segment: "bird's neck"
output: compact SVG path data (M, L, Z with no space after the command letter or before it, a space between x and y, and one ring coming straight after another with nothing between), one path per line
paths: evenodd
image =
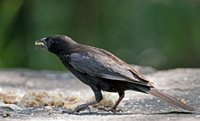
M77 43L71 43L57 47L53 49L52 48L52 53L56 54L59 58L60 57L64 56L69 55L74 52L77 48L79 44Z

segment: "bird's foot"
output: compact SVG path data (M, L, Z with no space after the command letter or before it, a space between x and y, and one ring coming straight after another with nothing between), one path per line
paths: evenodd
M101 107L97 109L101 111L114 112L112 113L122 112L123 114L123 110L121 109L111 108L107 109L109 108L107 108Z
M61 112L63 113L76 114L80 112L81 111L83 111L87 109L90 111L90 108L88 106L82 105L77 106L75 109L68 111L70 110Z

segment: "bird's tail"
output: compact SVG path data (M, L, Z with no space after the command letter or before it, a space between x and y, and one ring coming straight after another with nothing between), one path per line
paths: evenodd
M140 86L138 87L137 88L142 91L152 95L159 98L160 99L166 102L172 106L176 108L178 108L178 107L183 109L186 110L190 111L194 111L195 109L185 104L174 97L171 96L152 87L153 88L148 88L148 90L145 88Z

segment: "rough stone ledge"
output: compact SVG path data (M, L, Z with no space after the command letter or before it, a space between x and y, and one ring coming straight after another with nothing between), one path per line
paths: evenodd
M185 112L179 109L172 108L172 107L151 96L144 94L132 91L126 91L126 95L119 108L123 109L125 113L120 113L114 114L107 112L100 112L95 109L91 107L91 113L87 110L78 115L60 114L64 108L60 107L56 107L44 106L29 108L26 107L24 111L16 112L12 112L8 111L10 116L7 116L7 119L0 116L0 120L27 121L25 120L43 121L47 120L50 121L59 120L57 121L68 120L75 120L79 121L90 120L117 120L132 120L143 121L152 120L163 121L167 120L182 121L182 120L199 121L200 119L200 69L181 69L183 68L168 70L158 71L152 70L148 70L145 72L145 68L138 67L141 69L146 73L147 78L153 81L156 87L186 102L197 110L193 114ZM82 102L90 100L93 98L93 93L88 86L84 85L71 74L66 72L46 71L38 71L19 69L0 69L0 94L2 93L12 97L13 96L15 97L13 103L18 105L19 100L29 91L43 91L57 94L62 93L66 97L71 96L75 96L79 102L74 104L75 105ZM110 106L117 98L117 94L111 93L105 93L104 96L107 100L103 105L111 101ZM0 110L5 112L3 109Z

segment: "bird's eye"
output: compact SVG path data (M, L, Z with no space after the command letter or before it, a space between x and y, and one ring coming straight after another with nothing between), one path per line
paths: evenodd
M46 40L45 41L49 44L47 45L52 45L53 44L53 40L50 38L46 38Z

